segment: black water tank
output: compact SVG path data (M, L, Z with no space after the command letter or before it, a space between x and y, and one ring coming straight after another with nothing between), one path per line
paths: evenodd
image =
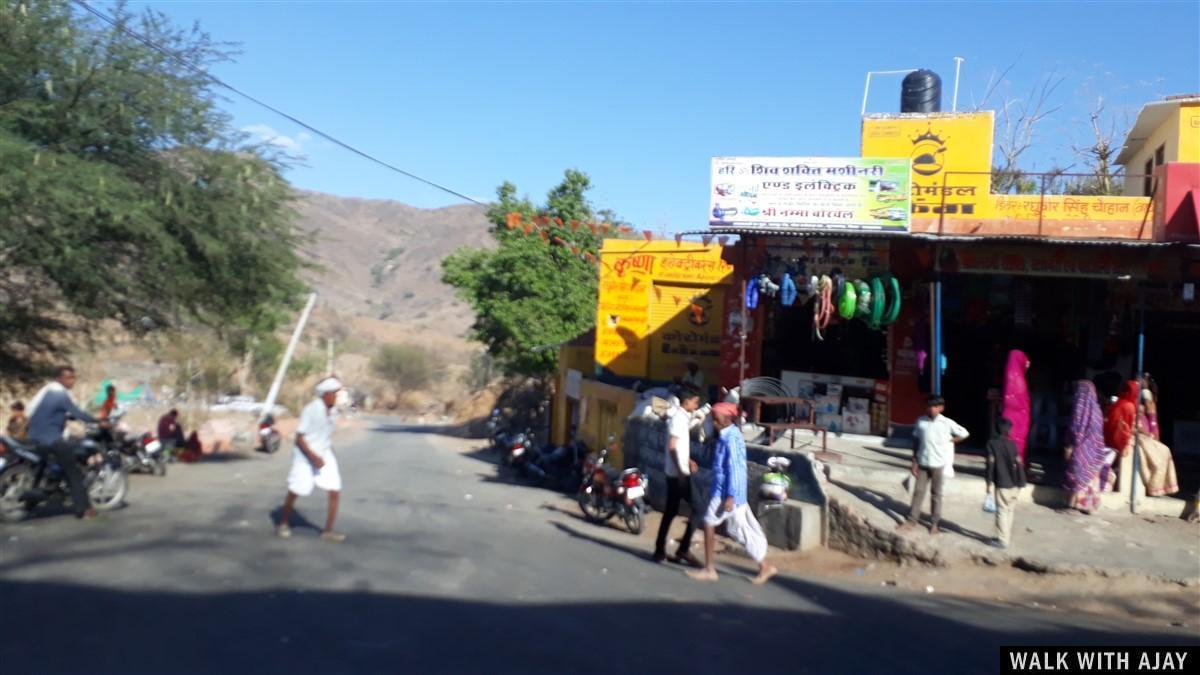
M921 69L908 74L903 80L902 87L900 113L933 113L940 112L941 94L941 81L939 76L931 70Z

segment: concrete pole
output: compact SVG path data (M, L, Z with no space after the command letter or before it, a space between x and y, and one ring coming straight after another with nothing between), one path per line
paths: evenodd
M966 60L958 56L954 57L955 64L955 77L952 102L952 112L957 112L957 106L961 69L962 63Z
M333 376L335 371L335 359L334 338L330 337L327 340L327 376Z
M260 415L260 421L268 415L274 406L285 375L304 328L315 304L317 293L311 293L291 338L272 384Z

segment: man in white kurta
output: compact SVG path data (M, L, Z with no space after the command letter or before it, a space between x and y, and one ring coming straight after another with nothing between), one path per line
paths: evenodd
M341 487L341 479L332 444L337 396L342 387L336 378L330 377L319 383L316 388L317 397L304 408L301 414L294 447L292 464L287 480L287 494L277 528L277 535L282 538L291 537L290 520L297 497L309 496L316 487L328 492L328 506L326 524L320 538L334 542L345 541L345 534L336 532L333 528L337 513Z

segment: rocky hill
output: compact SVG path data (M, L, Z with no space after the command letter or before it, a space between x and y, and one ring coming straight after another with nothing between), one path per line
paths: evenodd
M483 206L459 205L436 209L422 209L392 201L342 197L314 192L302 192L298 207L301 226L316 235L310 255L323 269L309 276L320 296L322 308L347 319L353 317L400 324L417 333L431 329L443 336L460 336L471 322L470 310L455 298L453 290L441 282L440 260L461 246L487 246L492 242Z

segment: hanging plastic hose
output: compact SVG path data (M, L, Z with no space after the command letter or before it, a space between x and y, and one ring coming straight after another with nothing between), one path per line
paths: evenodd
M833 282L829 276L823 274L818 281L814 298L814 333L818 340L824 340L822 331L827 328L833 313L833 302L832 298Z
M757 309L759 297L759 287L756 279L751 279L746 283L745 304L746 310L752 310Z
M886 305L886 300L883 281L880 277L873 277L870 283L871 293L872 299L868 323L869 327L876 330L881 327Z
M855 312L855 317L862 320L867 321L870 315L872 300L872 294L869 286L865 280L857 279L853 282L857 293L857 304Z
M842 294L839 298L838 303L838 310L839 314L842 318L847 320L852 319L855 314L857 307L857 293L855 285L850 282L844 282L843 287Z
M902 300L901 297L901 289L898 280L889 273L884 275L884 279L888 286L890 298L887 308L882 318L882 325L889 325L893 323L897 320L900 313Z

